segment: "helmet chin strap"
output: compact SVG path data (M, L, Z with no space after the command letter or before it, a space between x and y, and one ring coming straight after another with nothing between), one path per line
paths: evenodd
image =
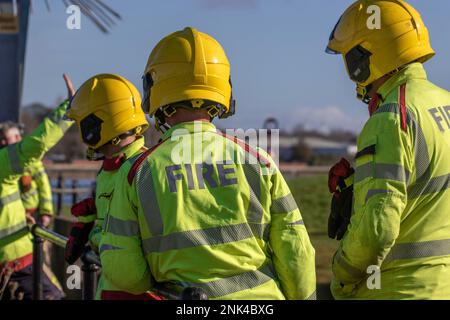
M366 85L368 86L363 86L358 83L357 84L356 86L357 98L366 104L370 104L369 103L371 99L371 96L369 96L369 92L370 92L373 86L372 84Z
M86 152L86 158L91 161L98 161L103 160L105 159L105 155L97 151L97 150L90 147L89 146Z
M155 128L159 131L164 133L172 127L168 125L166 119L171 117L176 113L178 108L183 108L189 110L198 110L201 108L206 109L210 120L220 115L222 110L216 104L212 104L204 105L204 101L200 99L196 99L188 102L193 105L191 106L186 103L181 103L177 105L169 105L165 106L158 110L155 114Z

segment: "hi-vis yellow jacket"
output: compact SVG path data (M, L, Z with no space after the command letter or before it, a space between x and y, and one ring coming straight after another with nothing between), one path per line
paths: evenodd
M48 116L44 120L41 125L19 143L11 145L0 150L0 162L1 166L0 175L0 264L13 261L32 253L32 248L31 237L26 227L25 210L21 201L18 181L26 167L32 163L42 158L46 152L58 142L63 136L66 130L71 126L72 122L63 120L66 110L68 102L64 102Z
M450 299L450 109L450 93L434 85L427 80L422 64L414 62L388 80L379 90L382 102L366 124L359 138L354 187L354 211L349 228L342 241L333 261L334 278L331 289L336 299Z
M29 177L30 185L25 185L21 181L20 185L21 197L25 210L36 211L41 215L45 214L48 215L53 215L52 193L50 181L43 164L41 160L32 163L25 168L23 177Z
M92 219L95 219L95 225L90 234L90 243L93 249L97 251L102 235L105 217L110 210L111 203L114 193L118 169L113 170L109 170L102 168L98 174L96 179L95 202L97 213ZM145 141L143 136L141 137L134 142L124 148L120 153L124 155L123 160L124 161L140 154L146 150L144 146ZM108 290L110 291L119 290L102 275L100 277L96 294L96 298L100 299L103 290ZM122 181L118 183L124 183Z
M175 126L166 132L161 143L140 156L125 163L118 174L115 192L105 224L105 233L102 237L100 247L103 275L119 289L134 294L141 294L151 289L155 282L175 281L184 286L203 288L211 299L304 299L315 297L315 254L297 205L286 183L272 159L264 151L251 149L239 140L233 141L219 134L210 122L187 122Z

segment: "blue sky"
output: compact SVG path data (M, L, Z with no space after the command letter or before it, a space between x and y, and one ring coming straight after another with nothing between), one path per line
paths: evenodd
M235 116L222 122L221 126L246 128L260 127L265 118L272 115L278 118L281 126L288 129L299 124L324 130L339 127L358 131L368 116L366 106L354 98L354 85L347 77L341 57L326 55L324 51L330 32L340 15L353 0L173 0L161 1L135 0L131 1L107 0L105 1L122 14L123 20L107 35L102 34L83 16L80 30L67 30L66 24L67 15L61 1L52 0L51 12L47 12L43 1L34 1L30 24L26 61L23 103L40 102L53 106L58 98L66 94L61 74L68 71L76 87L92 75L105 72L121 74L129 79L141 90L141 76L149 54L154 45L164 36L186 26L192 26L215 37L224 47L231 63L234 92L237 102L237 112ZM438 54L426 65L430 80L450 90L450 41L448 19L450 12L450 0L409 0L410 4L420 11L430 32L432 45Z

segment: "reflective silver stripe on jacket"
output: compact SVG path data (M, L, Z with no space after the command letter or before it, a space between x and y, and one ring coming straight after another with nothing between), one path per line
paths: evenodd
M158 202L152 175L151 170L150 164L146 161L139 167L139 168L136 174L136 186L139 198L140 203L143 210L146 221L152 235L153 236L159 236L163 234L163 222Z
M273 214L283 214L288 213L297 209L297 204L292 194L290 192L289 194L283 197L276 199L272 200L272 204L270 209L270 213Z
M107 218L107 224L106 222L107 229L106 231L118 236L124 236L129 237L138 236L140 233L139 226L138 222L129 220L124 220L108 215Z
M37 179L46 174L46 172L42 170L32 175L33 180L34 179Z
M178 232L163 236L155 236L143 240L143 247L146 254L155 252L159 253L171 250L176 250L196 247L201 246L208 246L224 244L243 240L255 237L256 236L261 238L266 237L267 225L261 224L252 224L242 223L240 224L230 225L210 228Z
M16 192L14 193L0 198L0 209L9 204L16 201L21 200L21 196L20 192Z
M250 191L249 200L249 205L247 215L248 222L261 223L263 216L264 210L261 204L261 169L259 163L255 164L244 164L242 165L246 179L249 185L249 193Z
M317 300L317 292L315 291L305 300Z
M402 166L394 164L385 164L369 162L363 165L359 166L355 169L355 184L367 178L384 179L398 181L408 183L411 173Z
M197 283L183 282L183 285L187 287L198 287L204 290L210 299L225 296L237 292L249 289L255 288L272 280L275 278L270 266L266 264L257 270L245 272L237 275L205 283Z
M19 155L18 155L17 151L18 143L7 146L10 163L10 165L12 169L15 174L19 174L23 172L23 168L20 163Z
M360 278L363 274L366 274L364 272L350 265L343 259L342 258L340 252L338 252L335 256L334 258L335 262L341 266L347 273L356 278Z
M25 222L22 222L18 224L10 227L9 227L0 230L0 239L7 237L19 232L20 231L27 228L27 226ZM27 231L26 229L25 231Z
M412 243L402 243L394 245L391 249L388 255L384 261L386 263L394 260L413 259L442 256L450 255L450 239L445 239L443 240L436 240L420 242Z
M27 200L32 197L36 196L38 193L38 192L35 188L34 190L30 192L30 191L22 193L21 196L22 199Z
M414 114L411 110L407 108L407 119L406 119L410 129L413 131L412 134L414 138L414 152L415 162L416 178L416 182L428 181L431 175L431 162L430 158L427 144L423 130L421 127ZM376 114L380 113L387 112L393 113L399 115L400 113L400 106L396 103L391 103L384 105L380 106L375 113Z
M103 246L102 244L99 250L100 254L105 251L112 250L119 250L123 249L123 248L107 244L103 244Z
M436 193L444 191L450 188L450 174L445 175L432 178L427 181L423 181L413 185L408 190L408 197L412 198L416 198L426 194Z
M383 189L371 189L369 190L368 191L366 195L365 202L366 203L372 197L379 194L387 194L392 192L391 190Z

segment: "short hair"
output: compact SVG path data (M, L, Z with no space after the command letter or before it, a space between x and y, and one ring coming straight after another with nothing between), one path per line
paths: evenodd
M8 131L15 128L19 130L20 134L23 135L24 124L18 123L11 121L6 121L1 123L0 124L0 139L4 139Z

